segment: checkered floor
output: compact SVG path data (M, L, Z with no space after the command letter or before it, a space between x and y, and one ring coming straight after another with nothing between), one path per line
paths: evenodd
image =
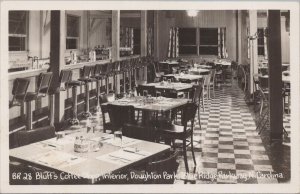
M216 96L205 102L205 111L201 110L200 116L202 131L197 124L194 133L194 138L195 152L197 165L195 167L192 159L191 152L188 153L188 160L190 172L194 170L194 172L185 177L185 168L182 155L179 159L180 165L177 173L179 178L176 182L178 184L183 183L186 179L191 180L196 179L196 184L203 184L216 183L220 184L237 183L252 183L256 184L273 183L278 183L276 176L280 176L280 174L275 174L261 139L256 130L255 122L244 100L244 94L234 83L232 86L222 87L216 90L215 95ZM284 120L288 124L289 120Z
M244 183L261 184L278 183L276 176L281 176L280 174L276 174L273 169L271 163L267 154L261 138L256 130L255 122L248 107L245 102L243 93L236 83L231 84L233 85L216 88L215 96L205 102L205 111L201 110L200 117L202 130L200 130L197 117L194 133L194 147L197 165L194 165L190 149L188 149L188 160L190 173L186 174L184 162L182 154L178 157L179 167L177 173L177 178L174 184L184 184L187 179L187 183L206 184L231 184ZM290 119L288 115L284 116L284 125L287 131L290 132Z

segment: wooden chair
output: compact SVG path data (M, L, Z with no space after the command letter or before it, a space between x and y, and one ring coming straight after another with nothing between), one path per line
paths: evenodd
M216 69L212 69L211 72L211 77L209 85L211 89L212 88L214 98L215 96L215 84L216 80L215 82Z
M119 106L121 105L108 104L107 106L107 110L109 115L111 128L112 132L122 130L123 127L125 123L133 123L135 120L135 115L134 108L133 106L125 105Z
M53 126L45 126L47 127L43 127L30 130L18 131L16 135L17 143L18 141L18 146L22 146L37 142L41 141L55 137L55 130Z
M156 91L155 86L148 86L142 85L138 85L136 89L137 93L139 96L150 95L153 97L157 96L156 95Z
M182 140L183 144L182 144L184 160L185 164L186 172L189 172L188 164L187 159L187 146L191 145L191 149L194 163L196 166L196 163L193 144L193 140L194 120L198 105L195 103L188 103L186 106L182 107L181 124L181 125L174 124L166 122L162 123L158 126L157 135L165 139L165 141L171 143L172 141L172 147L176 149L175 141L176 139L181 140ZM188 144L187 139L190 138L189 144ZM188 126L189 121L191 124L189 128Z
M260 92L260 98L261 96L260 105L260 110L259 114L261 115L262 114L262 110L264 106L264 104L268 106L269 99L268 101L269 95L268 82L268 78L259 76L258 78L259 80L258 88Z
M193 91L192 98L193 96L192 101L193 102L196 104L197 104L198 119L200 130L201 130L200 114L201 102L201 98L203 90L203 88L202 83L201 83L197 85L193 85ZM203 104L202 105L203 107Z
M23 104L25 101L28 88L29 84L30 84L30 80L28 79L22 78L18 78L16 79L15 79L13 84L12 95L13 95L12 99L9 103L9 106L10 108L14 106L23 106Z
M203 104L205 104L204 99L205 101L205 95L207 100L210 98L210 83L211 75L210 73L206 75L204 75L203 88L202 96ZM203 111L205 111L205 107L203 105Z
M88 118L89 117L93 115L90 112L90 102L89 104L90 96L89 83L97 80L94 78L92 78L95 66L84 66L81 72L81 77L77 80L79 81L83 83L84 83L85 87L85 112L83 113L84 117Z
M106 132L108 130L113 130L111 129L112 127L110 122L108 122L106 115L108 114L108 110L106 105L102 105L105 103L110 102L115 100L115 94L113 93L109 93L111 94L100 94L99 98L101 110L103 123L103 132Z

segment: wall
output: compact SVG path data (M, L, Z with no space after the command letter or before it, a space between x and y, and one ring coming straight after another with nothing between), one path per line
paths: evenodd
M163 11L159 13L158 25L159 35L159 59L163 59L167 57L168 44L169 38L169 27L183 27L206 28L211 28L226 27L226 43L228 54L230 59L236 60L236 20L235 11L219 11L203 10L205 11L200 11L196 17L188 17L185 11Z

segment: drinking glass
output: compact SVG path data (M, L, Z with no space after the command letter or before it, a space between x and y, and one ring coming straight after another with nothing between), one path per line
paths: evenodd
M64 138L65 134L63 131L58 131L60 132L56 132L56 140L58 140Z
M145 98L148 94L148 91L147 90L143 90L143 95Z
M122 131L115 131L114 134L114 141L116 145L122 148Z

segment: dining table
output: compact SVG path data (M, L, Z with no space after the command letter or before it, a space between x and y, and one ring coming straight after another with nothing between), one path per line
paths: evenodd
M164 77L168 77L166 78L173 77L177 80L179 81L184 80L188 80L192 82L196 82L203 79L203 76L201 75L196 75L181 73L177 74L167 74L162 76Z
M226 66L231 66L231 61L225 60L219 59L221 60L216 60L213 62L217 65Z
M108 178L113 174L123 172L136 165L151 161L156 157L170 150L171 146L152 142L136 139L123 136L121 142L115 138L113 134L109 134L100 132L88 132L85 127L67 134L60 138L53 138L12 149L9 150L9 155L10 161L14 161L40 169L43 172L47 172L52 174L49 179L58 178L54 180L60 183L73 184L89 184L100 183ZM78 152L78 149L75 149L75 144L78 145L78 137L80 137L81 144L84 141L83 145L88 145L87 151L82 152Z
M189 102L191 100L184 98L168 98L160 96L158 97L154 97L134 96L136 97L131 97L123 98L110 102L102 104L102 106L104 106L108 104L120 105L120 106L124 105L128 106L132 106L137 110L147 111L154 112L164 112L172 110L179 107L183 106Z
M160 70L164 72L166 74L171 73L173 70L173 68L179 68L179 62L176 60L165 60L163 61L159 61Z
M194 64L194 67L198 68L207 69L212 69L212 66L206 65Z
M286 83L290 83L290 75L288 75L282 74L282 82ZM267 75L258 75L260 76L258 77L269 78L269 76Z
M196 68L190 68L188 71L188 72L193 74L204 75L209 74L211 70L210 69Z
M181 92L186 92L192 89L193 87L193 85L188 83L172 82L160 81L162 82L158 82L143 84L143 86L154 86L157 91L170 91L178 93Z

